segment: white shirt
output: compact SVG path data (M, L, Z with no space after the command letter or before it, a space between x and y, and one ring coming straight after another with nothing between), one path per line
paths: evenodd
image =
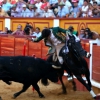
M66 0L65 5L65 6L69 7L68 8L72 6L70 2L67 0Z
M31 36L36 36L36 38L40 37L41 36L41 32L38 33L34 32L33 33Z
M39 9L36 9L34 12L35 17L38 13L40 15L36 16L40 18L43 17L43 9L42 11L39 7Z
M28 16L30 17L34 17L34 10L32 9L33 10L29 10Z
M88 5L86 6L82 6L82 11L88 11L88 7L89 9ZM82 13L82 17L85 17L87 15L84 13Z
M15 11L14 10L11 10L11 16L13 16L13 17L21 17L21 12L20 11L17 11L17 9ZM15 11L16 11L16 12Z
M29 17L29 13L30 13L29 9L26 8L26 10L22 10L21 15L21 17Z
M40 8L42 4L42 2L38 2L40 3L36 3L35 6L38 8L36 9L40 9Z
M44 11L43 16L44 17L48 18L49 17L55 17L55 16L52 10L48 9L47 13L46 11Z
M52 40L53 45L57 45L61 43L62 42L58 40L53 34L54 33L51 33L50 38L51 42Z
M51 4L55 4L58 3L58 0L49 0L50 5Z

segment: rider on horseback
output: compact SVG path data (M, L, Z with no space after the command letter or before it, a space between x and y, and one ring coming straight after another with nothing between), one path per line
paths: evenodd
M71 34L76 32L72 30L74 29L70 27L69 26L68 30L63 29L59 27L54 27L52 28L47 29L49 28L47 28L42 30L42 33L40 37L38 38L31 38L30 40L34 42L38 42L42 40L43 39L44 39L45 45L49 47L50 48L47 54L48 55L54 54L53 55L53 60L54 62L57 56L59 63L55 63L56 66L61 67L62 67L62 65L64 61L63 62L63 57L59 55L59 53L63 46L65 46L66 41L69 40L69 41L72 39L68 39L73 36L74 36L74 37L77 43L77 39L78 39L75 35ZM68 51L64 53L70 52L67 50L69 49L65 50L66 51ZM70 74L69 77L70 79ZM78 41L80 41L79 39Z
M47 28L42 30L42 35L38 38L32 38L31 40L35 42L39 42L40 40L44 39L45 45L49 47L50 48L47 54L48 55L54 54L54 52L57 57L59 61L59 62L60 63L55 66L61 67L61 66L63 63L63 59L60 55L59 57L59 53L61 49L65 44L66 40L66 36L65 38L66 34L66 30L63 29L59 27L54 27L49 29ZM53 60L56 58L54 57L53 56L54 59Z

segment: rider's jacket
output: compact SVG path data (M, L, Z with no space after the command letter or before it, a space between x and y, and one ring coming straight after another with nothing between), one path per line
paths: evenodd
M65 43L66 41L66 34L71 34L69 30L63 29L59 27L54 27L50 28L51 31L51 35L50 36L45 38L43 37L42 36L42 35L34 41L37 42L38 42L42 40L43 38L44 40L45 45L49 47L48 53L46 54L50 54L54 52L55 52L55 45L59 45L61 43Z

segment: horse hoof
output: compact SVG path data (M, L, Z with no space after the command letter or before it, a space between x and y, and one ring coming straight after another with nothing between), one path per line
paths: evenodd
M94 97L94 100L100 100L100 95L96 95L98 96Z
M58 95L67 94L67 92L63 92L65 91L58 93Z
M77 90L76 87L73 87L73 90L76 91Z

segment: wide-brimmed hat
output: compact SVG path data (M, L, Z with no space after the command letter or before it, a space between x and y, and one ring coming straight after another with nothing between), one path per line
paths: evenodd
M72 0L73 3L76 3L80 0Z
M60 6L65 6L64 2L61 2L57 5Z
M37 8L34 4L33 7L33 8Z
M23 6L22 4L22 7L26 7L25 3Z

